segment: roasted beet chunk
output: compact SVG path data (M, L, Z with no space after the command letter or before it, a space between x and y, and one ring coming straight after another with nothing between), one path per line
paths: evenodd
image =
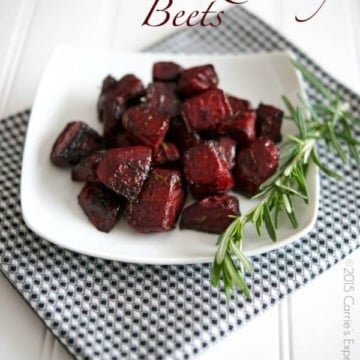
M180 111L180 101L175 93L173 83L156 82L149 85L147 89L146 99L147 103L151 108L155 109L159 112L172 117L179 115Z
M183 103L181 112L188 131L215 131L223 121L231 115L231 108L227 98L222 90L218 89L213 89L188 99Z
M172 119L170 123L170 128L167 134L167 139L175 144L181 153L183 153L187 150L194 146L200 144L201 140L200 136L195 132L190 132L187 130L183 121L180 117L176 119Z
M98 165L96 173L101 182L115 192L123 196L129 200L134 200L139 194L150 169L152 153L151 149L149 147L141 146L133 146L129 147L113 149L108 151Z
M139 97L143 96L145 92L145 88L142 82L139 78L132 74L127 74L111 86L107 88L106 92L110 92L114 95L118 97L122 97L126 101L132 100Z
M169 118L168 116L158 112L156 110L143 105L138 105L130 108L126 111L123 117L123 126L130 139L136 144L148 146L152 148L156 152L160 145L163 141L169 127Z
M113 76L109 75L108 76L104 78L102 84L101 88L101 92L102 94L106 92L114 86L115 86L117 81L116 80Z
M270 139L275 142L280 142L282 138L281 133L281 127L284 113L279 109L273 106L269 105L260 104L256 112L257 116L256 123L256 132L258 137L266 137Z
M256 120L255 111L244 111L242 112L238 112L228 118L220 124L219 129L220 132L227 134L233 138L237 142L240 147L244 147L250 144L256 137L256 131L255 126Z
M194 147L185 152L183 160L185 176L191 192L195 198L200 198L216 194L224 193L230 190L234 185L234 181L225 158L220 154L216 145L212 142L208 142Z
M121 127L121 116L127 107L137 102L145 93L145 89L141 80L132 74L127 74L118 81L110 75L106 77L103 81L101 90L97 105L98 114L99 120L102 122L106 117L107 121L105 125L104 133L106 137L116 124Z
M239 207L239 202L237 197L224 194L225 195L216 195L205 198L194 203L183 210L180 225L180 229L191 229L211 233L215 233L219 234L223 233L232 222L234 220L232 216L240 216Z
M106 141L106 145L108 149L115 148L126 147L134 145L134 143L130 140L128 135L125 133L122 132L118 133L113 136L107 138Z
M158 62L154 63L152 72L154 81L176 81L180 75L183 69L181 66L173 62L169 62L161 61L163 62Z
M161 232L170 230L174 228L185 199L185 191L184 191L180 173L176 170L162 169L154 169L150 174L148 179L145 183L137 199L128 204L125 214L126 219L130 226L140 232L148 233L149 232Z
M121 97L114 96L111 92L100 96L98 103L99 119L104 123L103 132L104 137L108 139L118 132L122 129L122 116L126 109L126 105L124 99Z
M96 174L97 167L99 163L103 158L105 154L105 151L99 151L83 159L77 164L72 168L71 176L73 181L94 182L100 182Z
M230 138L231 137L227 137L223 136L225 137L220 137L216 142L217 147L220 153L225 159L230 170L235 166L236 146L236 141Z
M247 111L251 111L252 109L251 103L247 100L243 99L230 95L228 95L228 99L231 106L232 110L234 114L240 112Z
M218 83L218 77L213 66L214 65L203 65L190 68L183 71L179 79L178 86L178 90L181 95L185 97L190 97L210 89L217 87Z
M74 165L80 161L83 158L100 149L103 145L103 141L100 135L86 124L80 121L75 121L67 124L56 140L52 148L51 155L50 157L53 164L60 167L66 167Z
M97 109L99 121L102 122L103 120L103 109L105 97L105 94L116 84L116 80L113 76L109 75L108 76L104 78L102 83L100 95L97 102Z
M279 159L279 149L270 139L264 138L259 138L247 147L240 150L237 155L235 168L234 171L234 176L237 190L247 195L252 196L258 193L260 185L277 171Z
M123 199L101 184L89 183L84 186L78 197L79 204L90 221L97 229L103 232L109 232L115 225L121 216L121 212L123 207L124 199Z
M174 165L178 162L180 158L180 154L179 151L175 145L169 142L163 142L154 156L154 160L153 160L156 165L167 165L169 166Z

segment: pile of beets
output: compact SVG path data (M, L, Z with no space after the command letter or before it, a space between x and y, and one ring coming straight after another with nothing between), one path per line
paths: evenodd
M153 82L146 87L135 75L129 74L117 80L111 76L106 77L103 81L98 103L98 116L103 125L102 136L83 122L75 121L68 123L56 140L51 153L51 162L58 167L72 167L72 180L86 182L78 197L79 204L89 219L99 231L110 232L122 215L130 226L140 232L156 232L167 231L174 228L181 212L180 228L216 233L222 233L232 221L232 217L240 214L238 198L227 193L232 189L249 197L257 193L260 185L277 170L279 158L279 150L276 144L281 140L282 111L270 105L261 104L255 111L248 101L227 94L218 87L219 79L212 64L183 69L179 64L164 61L153 64ZM192 195L194 202L182 210L188 192Z

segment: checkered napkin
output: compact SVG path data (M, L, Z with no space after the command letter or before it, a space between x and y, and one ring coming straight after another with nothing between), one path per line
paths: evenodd
M227 302L222 291L212 288L209 281L210 265L156 266L127 264L88 257L61 249L36 236L25 225L22 218L19 200L19 189L22 152L29 112L25 112L3 120L0 125L0 268L4 274L54 334L77 359L159 359L163 358L184 359L192 357L286 295L326 270L360 246L360 169L353 163L345 167L340 160L320 146L318 150L323 160L345 174L344 180L339 182L325 177L321 177L321 201L316 226L309 234L281 249L253 257L254 273L246 277L254 295L253 301L245 300L241 293L236 293L233 299ZM275 31L241 7L232 8L224 17L222 25L216 28L193 28L176 33L148 50L153 51L180 52L239 53L285 49L291 49L306 66L320 77L330 89L340 88L351 105L354 114L360 118L360 98L338 83ZM315 100L320 95L310 87L308 93L311 100ZM359 122L355 128L359 135Z

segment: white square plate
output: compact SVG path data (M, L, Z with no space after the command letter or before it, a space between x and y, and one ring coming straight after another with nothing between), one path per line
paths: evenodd
M160 264L178 264L208 262L212 261L216 248L216 235L177 229L166 233L150 234L139 234L130 229L123 219L109 234L100 232L92 226L77 203L77 196L84 184L71 182L70 171L57 168L50 163L49 155L55 139L67 122L74 120L82 120L101 132L101 126L96 117L96 103L102 80L106 75L111 74L118 78L127 73L134 73L146 83L150 82L152 65L155 61L168 60L177 62L185 67L208 63L214 64L220 79L220 87L227 92L250 100L255 107L260 102L268 103L283 108L281 97L285 93L294 103L298 103L298 94L304 94L300 79L291 64L289 54L281 52L250 55L184 55L125 53L91 49L80 49L67 46L62 46L55 51L43 76L32 111L28 129L24 153L21 184L21 201L24 220L33 231L48 240L60 246L80 253L103 258L137 263ZM266 236L258 237L252 227L248 226L244 243L244 249L248 256L271 250L284 245L306 233L313 227L316 218L318 203L318 174L315 167L311 167L308 176L310 205L298 204L299 228L294 230L285 220L280 226L278 233L279 240L275 244ZM240 196L240 207L243 214L255 203ZM295 133L292 124L284 123L283 133Z

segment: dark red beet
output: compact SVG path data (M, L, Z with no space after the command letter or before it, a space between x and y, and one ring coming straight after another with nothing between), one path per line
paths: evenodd
M281 127L284 114L281 110L273 106L269 105L260 104L256 112L257 116L256 123L256 132L258 137L266 137L270 139L275 142L280 142L282 138L281 133Z
M200 198L216 194L224 193L232 189L234 185L234 181L225 158L220 154L218 149L213 142L207 142L191 148L184 153L184 157L183 159L185 176L191 192L195 198Z
M104 110L107 110L107 117L111 119L119 119L122 114L128 106L135 102L145 94L145 88L141 80L132 74L127 74L117 81L115 78L109 75L103 80L100 94L97 105L98 115L100 121L103 122ZM111 127L112 121L107 127ZM105 133L108 131L105 128ZM119 122L114 120L117 124Z
M122 97L126 101L132 100L139 97L143 96L145 93L145 88L142 82L139 78L132 74L127 74L120 79L112 86L106 90L109 91L114 95L118 97Z
M172 143L168 142L163 142L160 146L154 157L153 161L155 165L173 165L180 160L180 155L179 151L176 146Z
M79 204L90 221L97 229L103 232L109 232L115 225L120 218L123 207L124 199L123 199L101 184L90 183L85 185L78 196L78 200Z
M163 61L161 62L157 62L153 64L152 76L154 81L176 81L180 75L183 69L181 66L173 62L167 62Z
M228 99L231 106L232 110L234 114L238 112L249 111L253 110L252 109L251 103L247 100L243 99L230 95L228 95Z
M240 150L237 155L236 160L236 164L234 170L234 176L237 190L247 195L252 196L258 193L261 184L275 173L277 169L279 161L279 149L270 139L264 138L258 138L247 147Z
M181 95L185 97L190 97L210 89L217 87L219 81L213 65L203 65L185 69L181 74L178 84L178 90Z
M245 111L243 112L239 112L231 116L221 123L219 127L219 131L223 133L227 134L233 138L237 142L239 146L244 147L250 144L256 137L256 131L255 126L256 120L255 111Z
M104 123L103 132L104 137L107 138L111 137L122 129L122 116L126 109L126 105L124 100L122 97L118 97L114 95L110 92L111 93L104 94L100 96L98 103L99 119Z
M140 232L146 233L151 232L161 232L170 230L174 228L185 199L185 193L179 171L166 169L154 169L150 174L148 179L145 183L137 199L128 204L125 214L125 218L131 227Z
M71 176L73 181L94 182L100 182L96 174L97 167L99 163L103 158L106 152L105 151L101 151L93 154L83 159L77 164L72 168Z
M136 144L148 146L152 148L155 153L164 139L169 127L169 117L150 108L142 105L130 107L123 116L123 126L130 140Z
M68 167L76 164L83 158L100 149L103 145L103 140L100 135L86 124L80 121L75 121L67 124L60 134L57 138L52 148L50 158L53 164L60 167Z
M133 146L129 147L113 149L108 151L98 165L96 173L100 181L105 185L118 194L123 196L129 200L134 200L140 192L144 182L148 175L150 168L152 156L151 148L143 146Z
M183 210L180 225L180 229L191 229L211 233L215 233L219 234L223 233L233 220L232 216L240 216L239 206L239 202L237 197L224 194L225 195L217 195L208 197L198 201L187 207Z
M213 131L217 129L221 123L231 115L231 108L227 98L222 90L218 89L214 89L202 93L187 100L183 103L181 113L188 131Z
M173 83L157 82L149 84L147 89L146 98L147 104L152 108L170 117L174 117L180 114L180 101L175 93Z
M130 140L128 135L125 133L119 132L121 133L114 134L116 135L107 138L106 141L106 145L108 149L115 148L126 147L134 145L134 143Z
M112 88L114 86L115 86L117 81L113 76L109 75L108 76L104 78L102 84L101 88L101 92L102 94L106 92Z
M201 140L200 136L195 132L188 132L182 119L178 118L179 119L172 119L170 123L170 128L167 134L167 139L175 144L181 153L183 153L187 150L196 145L200 144Z
M236 146L236 142L232 138L223 136L225 137L220 137L215 143L222 156L224 156L225 159L230 170L235 166Z

